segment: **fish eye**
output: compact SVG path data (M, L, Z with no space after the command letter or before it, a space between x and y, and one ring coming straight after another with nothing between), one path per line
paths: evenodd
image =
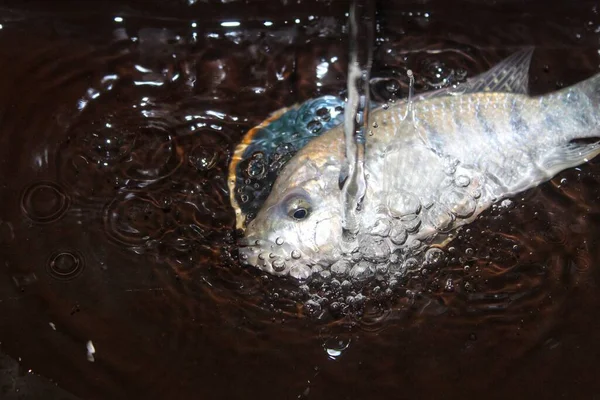
M312 207L309 202L305 197L301 196L295 196L290 198L284 202L286 214L291 218L295 220L300 221L306 219L310 215Z
M298 208L300 209L295 210L293 214L293 218L300 220L305 219L308 214L308 210L307 210L303 208Z

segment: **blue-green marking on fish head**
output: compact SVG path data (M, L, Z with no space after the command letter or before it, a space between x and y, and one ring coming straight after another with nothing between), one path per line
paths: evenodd
M291 107L278 110L262 123L248 132L236 148L229 169L229 186L231 203L236 213L236 224L238 229L243 229L261 207L270 192L272 185L283 166L301 149L312 139L333 128L343 122L344 101L334 96L323 96Z

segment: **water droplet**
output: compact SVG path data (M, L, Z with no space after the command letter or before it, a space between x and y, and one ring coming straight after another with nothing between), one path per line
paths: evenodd
M76 251L59 251L52 254L49 258L47 264L47 272L53 277L60 280L70 280L75 278L81 274L84 268L84 260L81 254Z
M87 357L88 361L93 362L95 361L95 359L94 355L96 352L95 348L91 340L90 340L86 343Z
M323 344L323 348L326 352L329 359L334 360L338 359L342 355L345 350L347 350L351 343L351 339L330 338L330 339L325 340Z
M331 117L329 109L326 107L322 107L316 110L316 115L323 120L327 122L328 121L329 121Z
M267 169L264 157L261 153L255 153L248 162L248 163L244 171L247 177L254 179L260 179L264 178Z
M455 182L456 185L460 187L465 187L469 185L471 181L469 177L464 175L459 175L461 176L456 177Z
M501 207L505 209L508 209L512 207L513 205L513 201L509 199L504 199L500 204Z
M286 265L284 260L280 259L277 259L273 261L272 264L274 270L279 273L282 272L286 269Z
M21 201L21 209L25 216L36 223L44 224L54 222L62 217L69 207L70 201L69 197L65 194L62 188L56 184L51 182L39 182L29 186L24 192Z
M307 126L308 130L312 133L315 134L319 132L322 128L322 124L318 121L314 121L314 120L310 122L309 122Z

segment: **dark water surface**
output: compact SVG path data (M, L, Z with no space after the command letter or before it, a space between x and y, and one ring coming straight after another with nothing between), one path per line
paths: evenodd
M141 1L122 2L1 2L0 15L0 346L0 399L213 399L518 398L597 398L600 388L599 294L600 272L600 161L564 172L550 182L489 210L454 241L446 264L402 283L403 291L395 291L384 281L364 297L349 288L350 306L338 314L303 307L302 290L292 283L266 277L237 263L235 220L227 192L227 168L232 151L244 133L278 108L324 94L343 95L348 57L345 26L348 4L343 1ZM483 71L520 47L536 45L531 72L531 93L545 93L600 72L600 10L597 1L563 1L532 2L379 2L373 77L373 98L380 100L406 96L406 69L414 70L417 92L442 87Z

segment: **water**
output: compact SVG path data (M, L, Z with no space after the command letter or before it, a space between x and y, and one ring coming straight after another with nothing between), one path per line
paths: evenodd
M564 172L546 184L494 207L460 233L443 258L429 253L427 265L407 281L383 281L359 291L346 281L315 299L311 290L237 265L235 218L229 204L226 173L232 149L244 133L278 108L324 94L345 95L348 55L346 38L347 4L332 2L276 4L236 2L215 4L187 1L172 3L133 1L99 4L93 14L83 6L41 2L2 9L0 36L0 63L0 258L0 351L0 397L8 399L121 398L400 398L593 398L598 391L598 293L600 165L598 161ZM408 96L408 69L414 72L416 93L453 84L487 69L521 46L537 45L531 72L532 93L542 93L583 80L599 70L600 18L595 2L547 2L431 3L424 5L380 4L371 81L373 100L383 102Z
M372 65L375 15L376 2L353 0L350 5L348 22L349 58L347 85L348 96L345 113L344 128L346 147L346 163L342 168L340 179L343 183L342 192L342 210L341 208L343 234L347 240L354 241L358 233L360 222L359 210L366 192L366 181L364 165L365 161L365 147L367 132L369 128L370 89L369 84Z

